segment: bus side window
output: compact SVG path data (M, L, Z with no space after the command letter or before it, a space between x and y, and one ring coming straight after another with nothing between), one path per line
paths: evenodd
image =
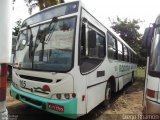
M127 61L128 56L127 58L128 54L127 49L125 45L123 45L124 55L124 61Z
M108 37L107 41L108 45L107 43L108 47L107 46L108 49L108 58L113 59L117 59L117 52L116 39L109 34L108 32L107 34L107 39Z
M131 52L128 48L128 62L131 62Z
M81 48L80 49L81 57L84 57L85 55L85 48L86 34L86 29L85 24L82 24L81 38Z
M123 56L122 43L118 41L117 40L118 50L118 60L123 60Z

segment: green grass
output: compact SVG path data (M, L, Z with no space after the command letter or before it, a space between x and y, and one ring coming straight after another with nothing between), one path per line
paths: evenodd
M145 76L145 67L138 67L137 72L137 77L139 77L144 78Z

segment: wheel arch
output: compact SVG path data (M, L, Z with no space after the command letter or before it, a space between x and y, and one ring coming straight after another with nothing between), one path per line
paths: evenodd
M113 75L109 77L108 82L112 83L111 84L111 88L112 92L116 92L116 80L115 82L116 79Z

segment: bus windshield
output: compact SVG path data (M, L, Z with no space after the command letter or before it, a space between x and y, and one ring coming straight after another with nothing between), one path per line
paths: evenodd
M154 36L151 48L150 60L149 71L152 72L160 72L160 27L158 27L155 29Z
M17 46L16 56L15 59L15 63L19 63L18 68L29 69L45 71L58 71L58 72L62 71L62 72L70 70L72 66L73 51L76 23L76 17L69 17L71 18L67 18L59 20L55 22L51 21L50 23L46 23L30 28L21 31L20 34Z

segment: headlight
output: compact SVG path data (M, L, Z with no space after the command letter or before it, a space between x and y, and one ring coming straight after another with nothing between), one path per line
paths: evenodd
M70 95L71 94L67 93L65 94L64 95L64 96L66 99L70 99Z
M60 93L52 95L52 98L50 98L56 100L56 99L61 100L65 100L68 99L66 100L74 98L76 96L75 93L70 94L72 93L65 93L61 94L63 93ZM74 95L73 96L73 94L74 94Z
M59 99L61 99L61 94L56 94L56 97Z

